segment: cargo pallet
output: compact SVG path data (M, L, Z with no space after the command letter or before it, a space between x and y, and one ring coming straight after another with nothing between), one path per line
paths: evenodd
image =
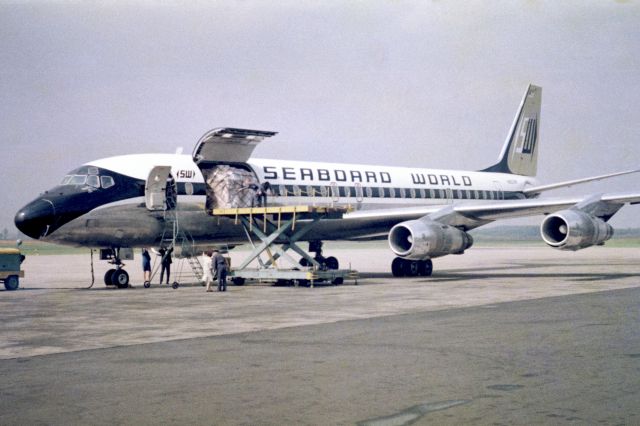
M247 279L265 281L288 282L298 285L308 285L312 288L315 283L327 281L336 284L342 284L346 279L354 280L357 285L358 272L350 269L327 269L297 245L298 241L323 219L340 219L349 209L344 207L332 207L300 205L292 206L257 207L214 209L210 212L213 216L232 218L236 224L242 224L249 242L254 248L239 266L231 269L229 276L236 284L242 284ZM306 260L307 267L303 267L286 252L291 249ZM280 258L289 263L289 268L278 267L277 262ZM259 268L247 268L256 258L260 266ZM259 239L261 243L255 244L251 234ZM264 252L268 258L265 262L261 257Z

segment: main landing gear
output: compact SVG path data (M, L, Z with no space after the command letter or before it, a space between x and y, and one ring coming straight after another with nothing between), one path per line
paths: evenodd
M107 258L110 264L114 264L115 268L110 269L105 273L104 278L104 282L106 286L115 286L118 288L129 288L129 274L122 268L126 265L122 261L120 257L120 248L115 248L111 250L111 255L107 254Z
M430 259L424 260L412 260L396 257L393 261L391 266L393 277L400 277L431 276L433 269L433 264Z
M320 270L339 270L339 262L337 258L332 256L326 257L323 256L322 251L323 241L309 241L309 252L315 253L313 258L320 266ZM312 262L310 262L307 258L303 257L299 260L299 264L304 267L312 266ZM343 284L344 281L343 277L337 277L332 280L332 284L337 284L335 285Z

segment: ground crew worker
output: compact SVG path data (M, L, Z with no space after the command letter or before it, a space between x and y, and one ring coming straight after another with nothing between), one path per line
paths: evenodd
M226 280L228 271L227 266L226 260L218 250L214 250L214 254L212 260L212 267L213 271L217 274L218 282L218 291L226 291Z
M257 205L260 207L267 207L267 193L270 188L270 184L269 182L265 182L261 184L259 188L256 192L257 200Z
M147 248L143 248L142 251L142 264L144 277L144 281L145 283L150 282L151 277L151 258L149 252Z
M173 248L167 250L163 248L159 251L161 258L161 265L160 284L162 284L163 278L166 270L166 283L168 286L170 279L170 271L171 267L172 259L171 255Z
M205 251L203 258L203 280L206 286L206 292L212 292L211 285L213 281L212 264L212 251Z

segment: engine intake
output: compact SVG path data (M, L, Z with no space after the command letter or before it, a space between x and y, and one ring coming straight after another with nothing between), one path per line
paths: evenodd
M601 219L590 215L579 210L574 210L570 209L557 212L546 217L541 224L541 236L545 243L552 247L562 250L569 250L574 251L589 247L594 245L601 244L612 237L614 231L612 227Z
M396 225L390 231L388 240L391 250L398 256L406 259L417 260L421 260L433 258L450 254L461 254L474 243L471 236L465 232L451 226L441 224L430 220L420 219L402 222Z

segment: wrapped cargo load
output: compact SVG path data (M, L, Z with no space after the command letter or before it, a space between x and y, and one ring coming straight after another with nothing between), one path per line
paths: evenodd
M226 165L218 165L209 170L206 175L207 191L207 198L206 209L209 211L215 208L229 208L252 207L255 199L258 182L254 174L247 170Z

